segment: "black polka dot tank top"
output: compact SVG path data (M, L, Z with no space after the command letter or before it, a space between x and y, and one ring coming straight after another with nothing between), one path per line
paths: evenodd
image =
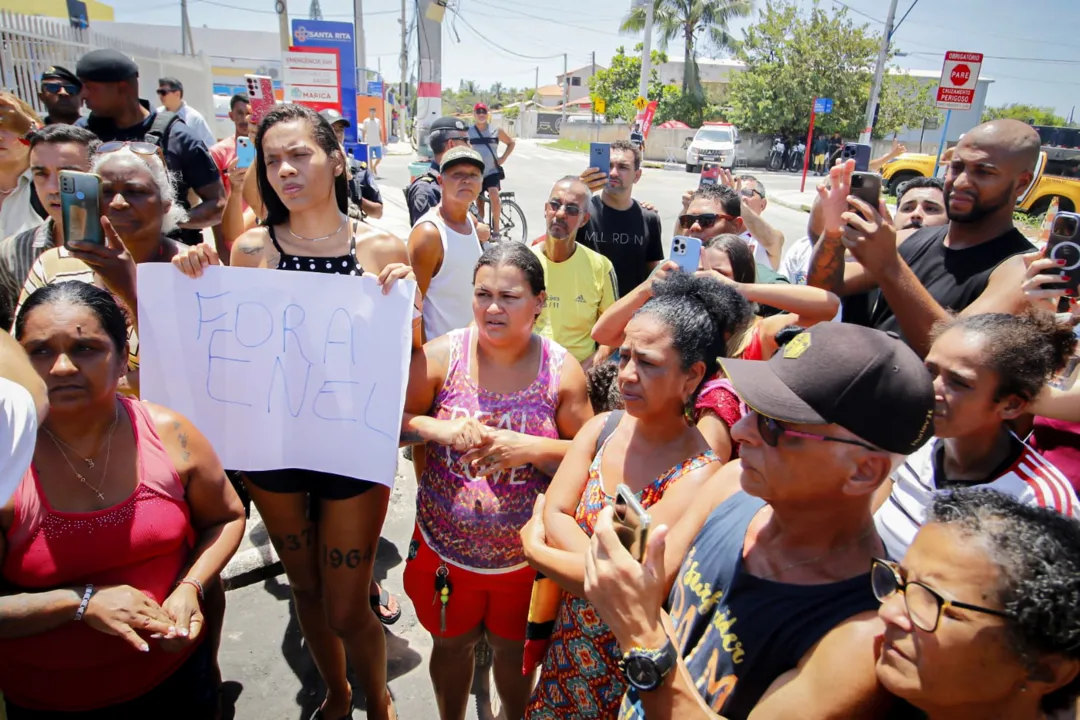
M268 227L270 238L275 248L279 252L280 258L277 270L314 272L324 274L334 274L360 276L365 272L355 256L356 244L354 231L350 233L349 254L335 257L311 257L295 255L285 252L277 242L273 227ZM356 230L350 222L350 230Z

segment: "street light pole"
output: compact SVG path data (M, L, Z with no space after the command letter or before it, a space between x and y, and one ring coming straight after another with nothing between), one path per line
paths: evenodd
M275 0L275 11L277 12L279 21L279 37L282 51L287 52L291 44L291 33L289 24L287 0Z
M897 5L897 0L891 0L885 24L885 30L878 56L873 83L867 105L865 124L864 129L860 136L860 143L866 144L870 142L877 107L879 98L892 35L894 30L893 26Z

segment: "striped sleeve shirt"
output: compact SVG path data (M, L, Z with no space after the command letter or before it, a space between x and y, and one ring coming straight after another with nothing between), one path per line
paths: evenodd
M71 255L63 245L46 251L39 256L27 275L16 311L16 315L29 296L39 288L66 281L78 281L104 287L103 283L99 281L91 267ZM129 323L128 330L129 356L129 371L139 370L139 350L138 339L133 327Z
M10 327L14 320L14 312L19 303L20 294L32 267L40 255L54 246L53 223L51 219L44 223L0 241L0 307L2 314L0 321L5 328Z
M935 438L907 459L894 473L891 493L875 514L875 523L890 557L897 560L902 558L924 521L935 494L943 491L938 488L935 470L935 457L939 452L944 453L943 440ZM1006 467L998 469L990 479L976 486L1003 493L1027 505L1051 508L1070 517L1079 517L1080 503L1070 482L1058 469L1016 436L1012 436L1016 452L1011 453L1012 462Z

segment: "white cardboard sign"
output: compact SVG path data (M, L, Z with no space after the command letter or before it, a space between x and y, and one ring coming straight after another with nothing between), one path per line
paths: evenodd
M206 435L227 469L258 470L297 468L322 471L393 486L410 357L412 306L415 282L395 282L388 295L383 295L373 276L324 275L311 272L277 272L260 269L209 267L201 279L189 279L171 265L146 263L138 267L141 396L185 415Z
M973 103L983 57L981 53L950 51L946 54L935 102L938 108L969 110Z

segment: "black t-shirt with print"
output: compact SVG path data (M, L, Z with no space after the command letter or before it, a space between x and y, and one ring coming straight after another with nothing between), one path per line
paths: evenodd
M600 196L596 195L592 198L589 221L577 232L577 242L607 257L613 264L618 283L617 296L625 295L642 283L648 276L647 262L661 262L664 258L660 217L654 212L646 211L636 200L628 210L617 210L605 205Z

